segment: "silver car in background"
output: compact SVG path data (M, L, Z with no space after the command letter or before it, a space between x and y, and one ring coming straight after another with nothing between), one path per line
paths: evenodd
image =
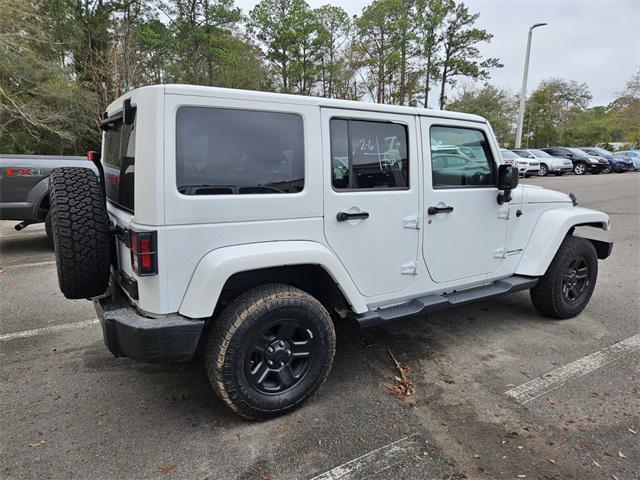
M555 157L539 149L512 149L513 152L521 156L530 160L534 160L539 163L538 176L546 176L551 173L557 176L560 176L573 170L573 164L571 160L560 157Z

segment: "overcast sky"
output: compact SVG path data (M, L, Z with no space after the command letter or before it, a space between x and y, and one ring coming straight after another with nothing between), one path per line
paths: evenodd
M624 88L624 84L640 66L640 0L463 0L473 12L480 12L478 26L487 30L495 36L491 43L480 47L483 55L498 57L505 67L491 71L491 83L518 92L521 85L527 32L530 25L544 21L550 25L535 30L533 35L528 91L536 87L541 80L555 76L587 83L593 95L592 105L608 104ZM370 1L366 0L306 0L313 8L329 3L341 6L351 15L359 13ZM236 0L236 4L248 13L257 2L250 0Z

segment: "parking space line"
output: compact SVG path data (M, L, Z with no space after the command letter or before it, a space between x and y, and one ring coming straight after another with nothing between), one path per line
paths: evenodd
M403 438L387 445L367 453L319 475L310 480L346 480L358 478L374 477L379 473L401 463L406 459L414 456L421 452L421 445L415 440L417 433Z
M2 269L9 270L7 269L25 268L43 266L55 265L57 261L44 261L42 262L36 262L20 264L16 264L6 265L2 266Z
M78 329L97 324L99 322L97 318L77 322L51 326L35 329L23 331L0 335L0 341L6 341L21 338L31 337L54 332L69 330Z
M595 370L620 359L632 353L640 350L640 333L612 345L602 350L593 353L532 380L505 392L507 396L512 397L518 404L525 404L547 393L556 389L570 381L583 376Z

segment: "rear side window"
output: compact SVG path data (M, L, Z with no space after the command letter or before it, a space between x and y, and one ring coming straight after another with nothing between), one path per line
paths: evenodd
M126 210L133 213L134 209L134 185L135 163L135 119L133 125L125 124L121 120L111 123L105 127L104 142L104 156L102 160L104 165L105 175L106 196L109 201Z
M332 119L330 123L332 174L332 184L335 189L353 190L358 189L407 189L409 185L407 137L407 129L404 125L386 122L382 122L340 119Z
M304 186L304 143L302 118L297 114L202 107L181 107L177 113L176 152L177 186L180 193L187 195L279 194L300 192Z
M432 177L433 186L437 188L485 187L494 185L493 174L495 163L485 133L479 130L468 128L437 126L432 126L430 132ZM504 153L508 156L517 157L513 152Z

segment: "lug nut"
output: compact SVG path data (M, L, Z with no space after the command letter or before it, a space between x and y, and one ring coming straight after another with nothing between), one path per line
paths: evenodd
M286 351L287 355L291 355L291 350L288 350Z
M273 348L272 347L268 347L268 350L267 348L268 353L272 353L273 352Z
M279 343L280 347L284 347L285 343L284 345L284 341L281 340Z
M284 362L280 362L280 367L283 367L284 366Z
M271 366L273 365L273 362L270 360L268 360L267 363L270 367Z

